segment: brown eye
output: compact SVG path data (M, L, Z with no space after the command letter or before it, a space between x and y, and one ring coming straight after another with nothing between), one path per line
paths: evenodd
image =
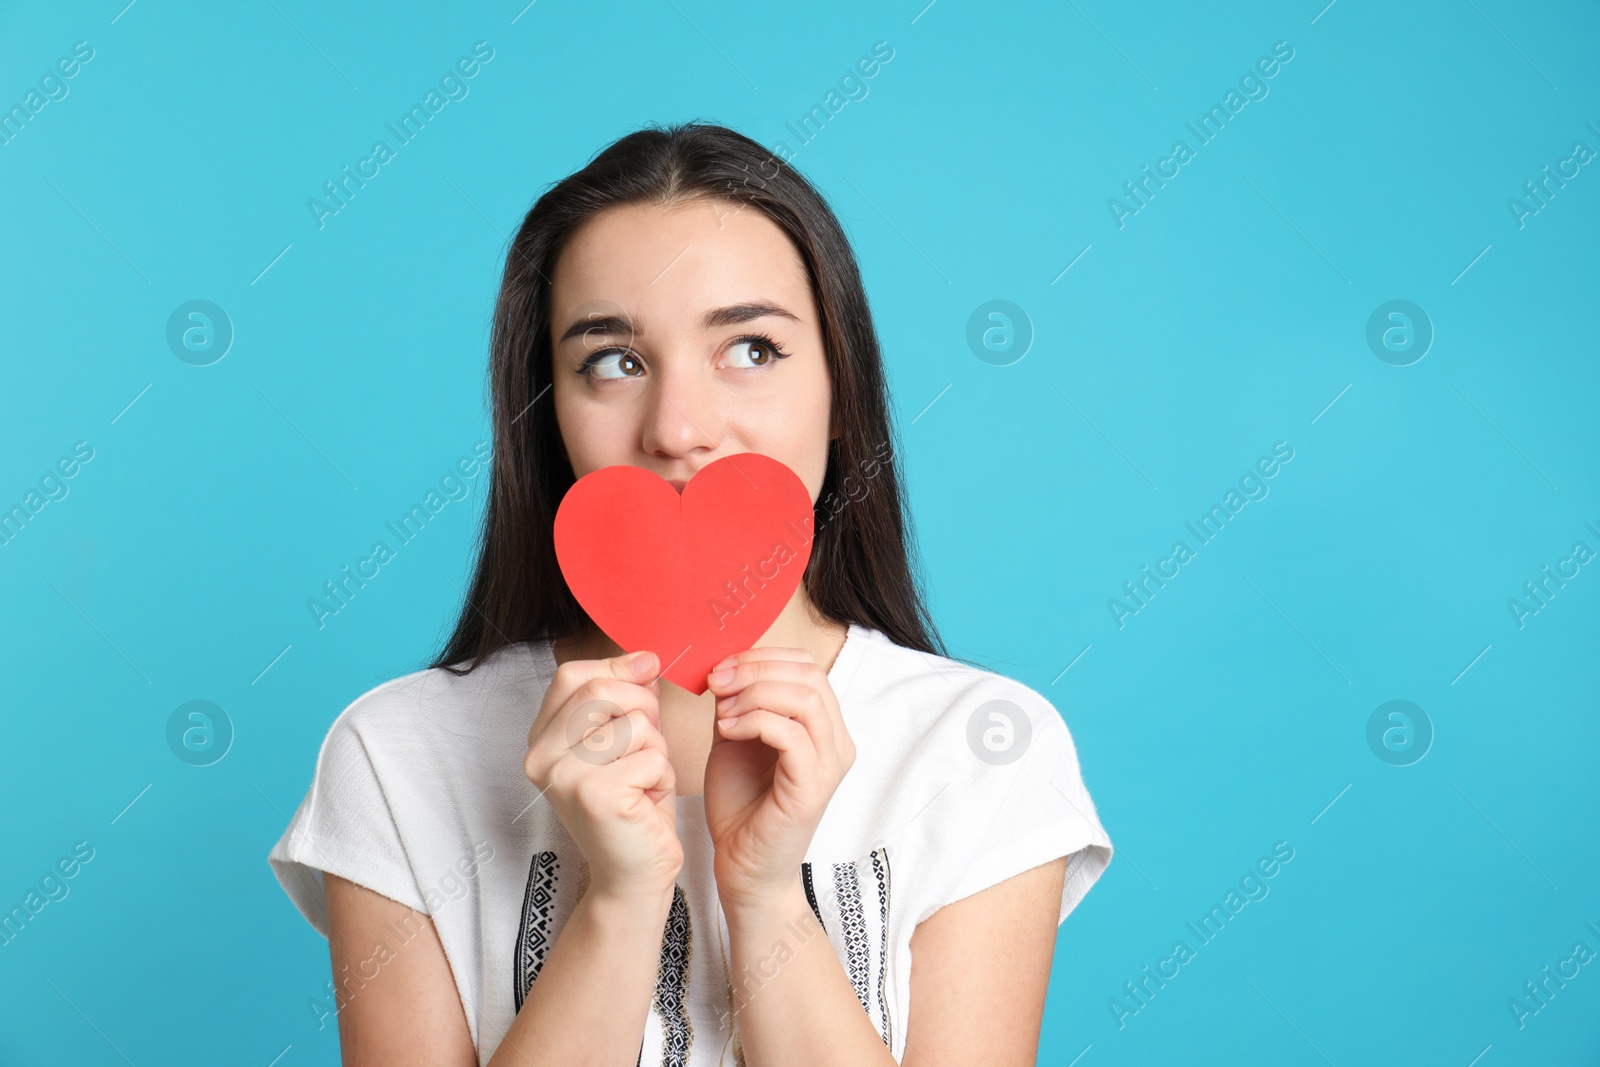
M758 336L738 339L729 349L729 353L734 353L734 366L744 368L768 366L788 356L769 338ZM743 355L737 355L742 351Z
M618 349L607 349L592 354L586 358L578 373L604 379L613 379L640 375L643 371L642 361L633 353Z

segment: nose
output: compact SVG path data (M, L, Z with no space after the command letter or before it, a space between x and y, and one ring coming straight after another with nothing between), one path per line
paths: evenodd
M723 420L714 395L714 384L703 370L691 364L663 360L666 369L658 370L651 381L641 429L641 446L648 454L669 459L680 459L715 450L722 441Z

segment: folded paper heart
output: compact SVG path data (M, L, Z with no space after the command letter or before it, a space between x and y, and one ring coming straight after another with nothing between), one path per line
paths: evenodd
M553 524L558 565L575 598L601 630L627 653L647 649L657 653L666 679L697 695L707 691L709 671L726 656L755 646L787 604L803 576L812 548L814 516L809 492L800 477L782 462L756 452L726 456L699 470L679 494L668 481L640 467L624 465L602 468L579 478L563 497Z

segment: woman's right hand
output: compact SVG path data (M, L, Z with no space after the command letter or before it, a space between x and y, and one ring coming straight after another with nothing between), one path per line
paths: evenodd
M589 863L590 892L655 898L670 892L685 858L676 831L675 777L660 728L658 658L653 652L645 651L605 659L569 661L558 665L529 734L524 773L550 803Z

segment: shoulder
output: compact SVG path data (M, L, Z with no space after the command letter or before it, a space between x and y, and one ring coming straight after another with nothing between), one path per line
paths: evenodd
M810 858L883 856L898 872L904 905L918 922L945 904L1061 856L1073 854L1061 918L1109 861L1110 845L1082 776L1076 745L1063 716L1041 691L1017 679L973 664L895 644L878 631L865 632L854 671L841 680L840 707L857 753L824 817Z
M878 631L865 631L853 673L841 681L840 706L857 758L840 786L845 810L871 816L888 824L926 814L937 821L981 820L1009 795L1063 791L1074 798L1082 788L1077 749L1065 720L1050 700L1033 687L1015 678L955 659L897 645Z
M530 699L537 708L554 666L546 663L537 644L521 643L494 650L474 667L472 659L444 668L427 668L396 677L368 689L347 704L330 725L323 743L323 755L358 745L370 758L380 753L394 754L439 749L454 739L480 739L508 719L505 710L522 706Z
M1006 721L1015 732L1030 736L1058 732L1071 742L1063 718L1049 699L1026 683L981 666L896 644L878 630L859 630L862 641L861 656L847 688L851 705L846 718L852 731L859 725L870 734L888 737L926 736L930 731L980 734Z

